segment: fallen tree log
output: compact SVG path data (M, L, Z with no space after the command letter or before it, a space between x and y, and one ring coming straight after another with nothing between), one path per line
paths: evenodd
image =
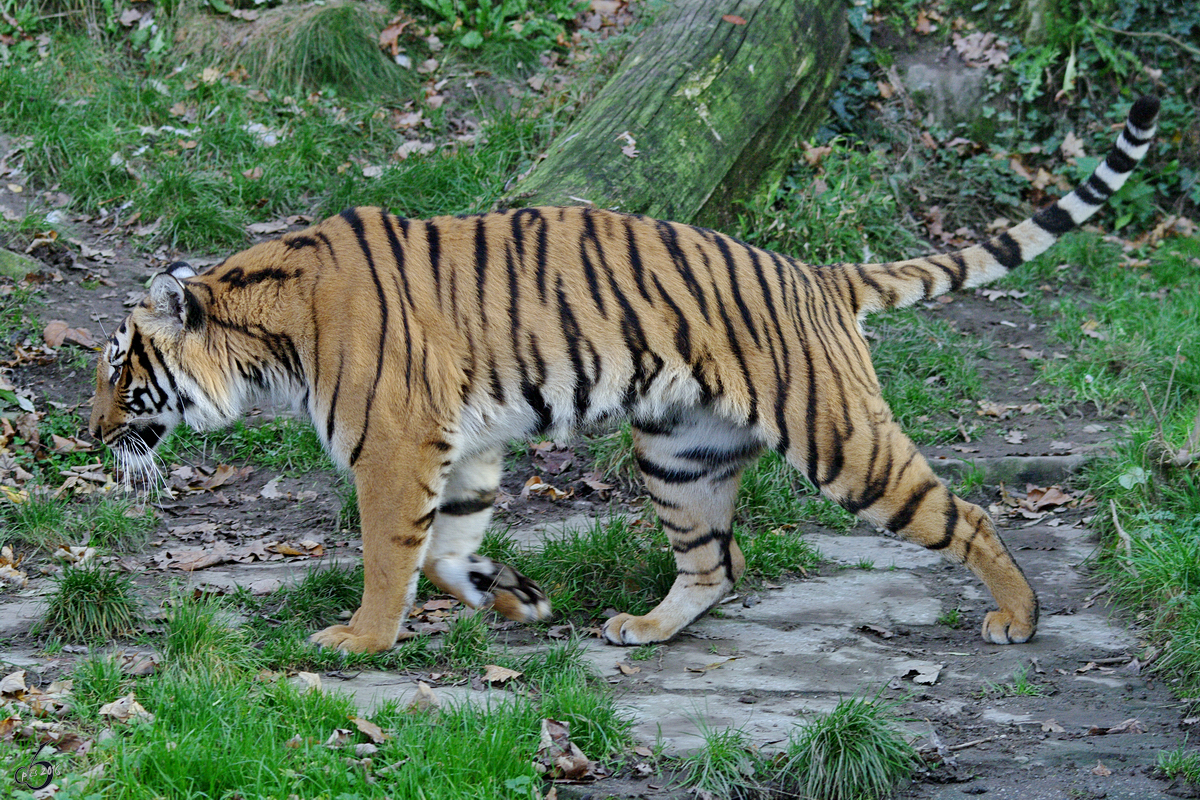
M668 219L720 226L729 221L737 205L776 185L788 165L788 155L798 139L811 134L824 117L827 100L848 48L845 4L811 0L681 0L673 5L632 45L615 74L571 126L552 142L544 159L500 201L500 207L590 204Z

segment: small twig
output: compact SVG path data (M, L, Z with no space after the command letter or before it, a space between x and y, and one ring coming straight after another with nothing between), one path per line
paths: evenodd
M952 752L955 752L972 747L998 739L1003 737L1000 735L993 735L979 739L978 739L955 745L951 745L947 749Z
M1098 666L1106 666L1123 665L1127 664L1131 661L1131 657L1127 655L1125 656L1095 659L1087 659L1087 661Z
M1165 435L1161 418L1159 414L1144 382L1141 382L1140 387L1145 397L1148 406L1152 415L1156 421L1157 437L1165 445Z
M1115 501L1110 499L1110 509L1113 521L1117 534L1125 552L1126 557L1129 563L1125 564L1126 569L1137 579L1138 573L1136 569L1132 564L1132 543L1130 537L1119 521Z
M1006 734L998 734L970 741L955 745L947 746L941 744L940 739L933 745L920 748L918 752L927 755L938 755L944 757L944 753L955 752L995 740L1005 738Z
M1156 31L1146 32L1135 32L1122 30L1103 25L1097 26L1114 33L1132 37L1145 37L1160 38L1173 44L1189 53L1195 58L1200 59L1200 49L1191 46L1168 34Z
M1172 369L1164 397L1163 409L1161 413L1164 417L1167 412L1167 407L1170 400L1170 395L1174 379L1180 360L1180 354L1182 345L1179 344L1174 358L1172 361Z

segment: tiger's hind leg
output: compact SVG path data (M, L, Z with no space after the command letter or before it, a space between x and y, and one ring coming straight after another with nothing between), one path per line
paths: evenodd
M677 563L677 576L667 596L644 617L621 613L606 622L602 634L611 643L625 646L667 641L723 599L744 571L745 561L731 533L740 474L757 457L763 447L748 428L733 424L706 411L688 411L682 420L666 423L635 425L633 433L638 463L649 494L670 541Z
M859 417L849 438L845 440L838 454L825 454L816 471L812 471L826 494L857 515L896 533L902 538L941 553L953 561L965 564L986 585L1000 608L986 614L982 627L982 638L997 645L1029 641L1036 629L1039 609L1036 595L1001 539L985 510L954 495L939 479L885 409ZM839 471L828 480L821 479L835 468Z
M423 567L425 574L436 586L474 608L493 608L510 619L528 622L548 617L551 612L550 602L538 586L512 567L476 553L491 517L501 473L502 456L499 449L463 458L456 462L442 493Z

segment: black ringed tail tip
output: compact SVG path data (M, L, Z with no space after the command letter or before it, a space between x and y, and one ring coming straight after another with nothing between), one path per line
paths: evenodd
M1144 95L1135 101L1129 113L1129 121L1138 128L1149 128L1155 123L1162 103L1158 97L1151 95Z

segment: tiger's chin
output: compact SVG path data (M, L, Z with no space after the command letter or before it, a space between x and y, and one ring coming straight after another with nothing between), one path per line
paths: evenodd
M163 481L163 475L154 454L153 448L140 436L131 432L109 446L115 457L117 468L116 473L123 487L128 490L146 494Z

